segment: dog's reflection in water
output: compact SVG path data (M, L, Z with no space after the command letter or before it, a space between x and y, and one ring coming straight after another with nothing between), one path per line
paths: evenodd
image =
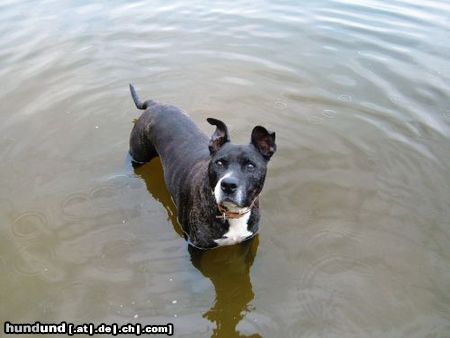
M236 330L236 326L249 310L250 304L254 297L249 271L254 259L257 250L258 240L257 236L251 240L247 241L238 245L228 246L206 251L189 246L189 251L191 255L192 264L206 277L210 279L214 286L216 295L215 304L203 316L217 325L212 336L213 337L249 337L240 335ZM259 335L253 335L250 337L259 337Z
M250 270L256 254L259 241L257 235L252 239L237 245L208 250L201 250L188 246L192 264L206 277L210 279L215 289L216 297L214 305L202 316L216 325L212 337L261 337L257 333L250 336L241 335L236 328L239 322L250 309L250 303L254 298L250 276ZM155 158L146 165L135 167L133 171L145 181L149 193L165 207L176 232L183 237L183 232L177 221L175 206L172 201L163 179L163 171L159 158Z

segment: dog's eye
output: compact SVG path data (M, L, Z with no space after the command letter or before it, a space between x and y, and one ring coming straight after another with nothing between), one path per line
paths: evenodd
M222 160L219 160L215 161L215 164L220 167L223 167L224 166L224 162Z
M249 171L251 171L255 169L256 167L253 163L249 162L246 166Z

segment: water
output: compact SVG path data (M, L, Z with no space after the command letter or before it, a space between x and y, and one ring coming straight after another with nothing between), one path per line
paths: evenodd
M132 323L154 324L175 323L175 336L186 337L448 337L450 333L450 5L444 1L290 1L176 2L2 1L0 5L0 270L0 321L21 322ZM143 96L183 107L207 134L213 133L205 118L211 116L227 121L234 143L248 143L252 127L259 123L277 132L278 151L272 159L262 198L262 221L260 235L248 245L220 249L201 255L188 249L179 232L170 198L162 180L162 167L157 160L135 171L126 156L132 121L137 115L127 88L131 81Z

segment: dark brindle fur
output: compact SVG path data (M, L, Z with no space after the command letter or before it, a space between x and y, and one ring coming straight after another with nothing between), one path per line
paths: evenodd
M250 216L246 215L248 236L227 244L231 244L250 238L257 233L260 216L258 196L263 187L267 163L276 150L275 133L268 132L265 128L258 126L253 129L250 145L234 145L230 143L227 128L223 122L213 119L208 119L209 123L216 126L216 130L210 139L204 134L184 112L175 106L162 104L149 100L141 103L132 85L130 85L131 93L137 108L145 110L134 125L130 138L130 153L135 163L146 163L156 156L160 157L164 171L164 179L178 211L178 220L192 245L202 248L212 248L219 244L214 240L221 239L230 229L230 225L240 220L231 220L226 217L218 218L222 213L217 206L219 202L233 209L242 210L250 207ZM222 178L219 191L223 200L217 201L214 193L217 183Z

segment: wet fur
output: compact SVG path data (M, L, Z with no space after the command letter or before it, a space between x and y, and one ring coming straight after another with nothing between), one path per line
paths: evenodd
M142 103L139 99L133 87L130 86L132 95L137 107L145 110L135 123L130 136L130 153L135 163L146 163L156 156L160 157L164 172L164 179L178 211L178 219L191 244L200 248L212 248L218 246L214 239L220 239L229 231L230 225L228 220L218 218L219 212L212 188L218 180L217 173L211 169L212 162L211 141L195 124L184 111L175 106L162 104L149 100ZM254 198L256 199L248 219L248 231L256 234L258 230L258 223L260 218L258 194L262 188L265 175L265 163L264 172L255 186ZM250 152L255 151L250 144L248 150ZM261 155L259 161L265 161Z

